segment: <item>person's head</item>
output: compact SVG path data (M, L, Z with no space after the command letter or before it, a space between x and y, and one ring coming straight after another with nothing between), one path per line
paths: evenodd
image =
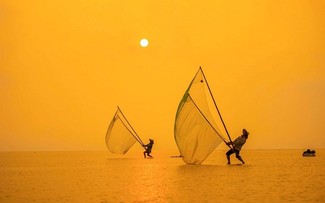
M154 140L150 139L149 138L149 142L153 144L154 144Z
M245 129L243 129L243 134L246 138L247 140L249 133L246 129Z

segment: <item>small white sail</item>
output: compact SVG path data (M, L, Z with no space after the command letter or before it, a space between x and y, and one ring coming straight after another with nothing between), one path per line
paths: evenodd
M218 110L216 106L213 106L214 100L203 72L200 67L185 93L179 104L176 115L174 127L174 137L181 155L185 163L190 164L201 164L214 150L221 142L226 141L222 134L221 130L222 126L221 122L222 120L221 115L218 122L216 121L211 113L210 109L212 106L214 111Z
M106 144L110 152L118 154L125 154L137 141L142 145L144 145L142 141L123 114L119 107L118 107L116 112L108 128L106 135Z

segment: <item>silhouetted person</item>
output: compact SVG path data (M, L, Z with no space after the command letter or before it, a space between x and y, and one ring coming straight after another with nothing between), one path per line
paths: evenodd
M236 154L236 158L242 162L244 165L245 163L239 154L242 147L246 142L246 141L248 138L249 133L244 129L243 128L242 135L237 138L232 142L228 142L227 144L228 146L231 145L233 146L226 154L228 162L229 165L230 163L230 155L234 153Z
M144 158L146 158L146 153L147 155L148 156L150 157L153 158L150 154L154 143L154 140L150 139L149 138L149 143L147 145L143 145L143 146L146 150L144 152Z

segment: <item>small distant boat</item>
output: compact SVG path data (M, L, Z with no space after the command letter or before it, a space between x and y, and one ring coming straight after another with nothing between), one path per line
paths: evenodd
M181 158L183 156L181 155L175 155L171 156L171 158Z
M316 152L314 151L316 150L312 150L308 149L307 150L303 152L303 156L306 157L314 157Z

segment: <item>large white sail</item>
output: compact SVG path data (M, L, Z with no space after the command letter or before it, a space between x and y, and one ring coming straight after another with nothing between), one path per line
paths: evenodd
M213 98L201 67L200 67L185 93L179 104L176 115L174 129L174 137L183 160L188 164L201 164L214 150L222 141L226 142L225 138L222 135L222 119L220 114L219 121L216 121L210 110L212 106L215 112L218 111Z
M108 128L106 135L106 144L110 152L118 154L125 154L137 141L142 145L144 145L142 141L123 114L119 107L118 107L116 112Z

